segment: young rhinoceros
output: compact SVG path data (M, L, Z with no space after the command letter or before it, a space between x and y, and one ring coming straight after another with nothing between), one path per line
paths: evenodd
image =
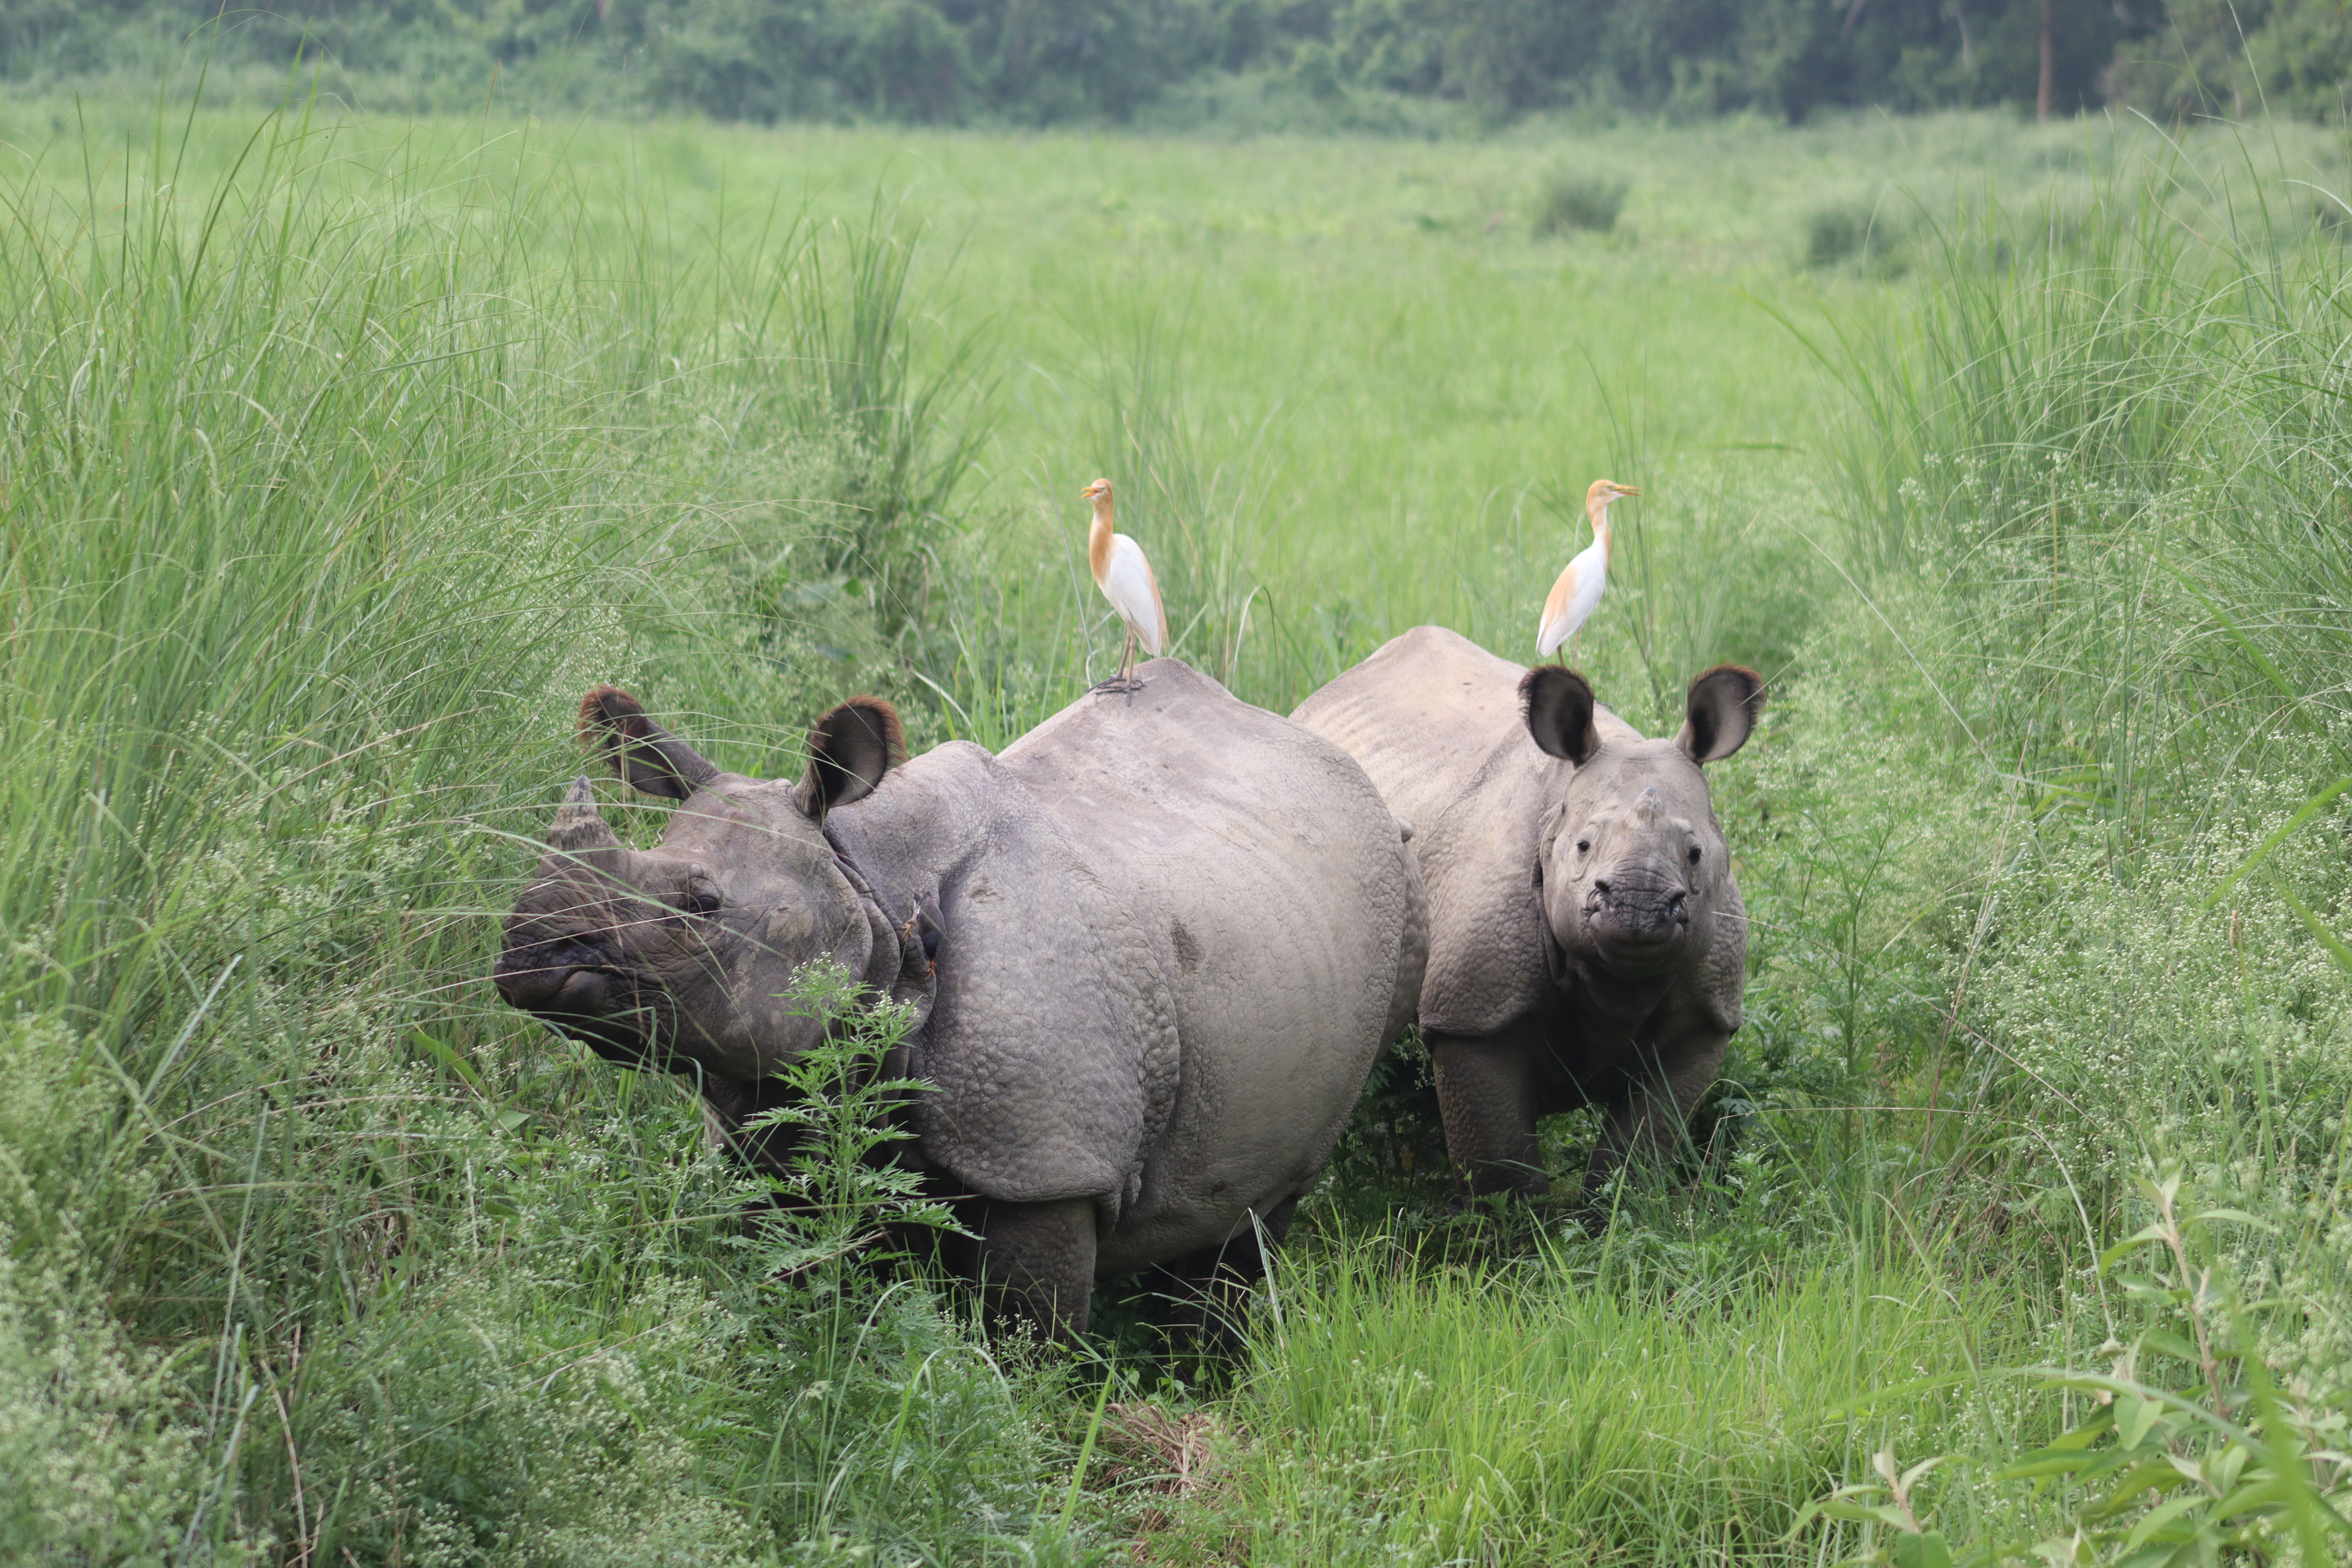
M589 694L581 722L640 791L681 800L658 848L628 850L601 820L583 778L561 808L535 879L509 919L495 981L503 996L613 1058L697 1074L714 1122L730 1136L761 1104L764 1076L814 1043L821 1025L782 1001L800 965L826 957L919 1009L901 1070L932 1086L911 1103L905 1157L972 1199L963 1217L982 1241L959 1265L984 1279L999 1307L1058 1331L1084 1330L1093 1281L1157 1264L1202 1285L1257 1264L1256 1232L1278 1237L1322 1165L1380 1051L1412 1022L1425 952L1425 910L1416 867L1395 817L1347 754L1289 721L1245 704L1181 662L1152 661L1139 696L1082 699L999 754L956 742L905 763L897 715L877 698L852 699L816 723L807 774L797 784L721 772L610 687Z
M1692 682L1685 727L1676 740L1647 740L1595 700L1582 676L1554 666L1524 670L1442 627L1422 626L1397 637L1308 699L1293 717L1353 753L1412 829L1429 897L1430 952L1418 1019L1433 1064L1450 1159L1475 1192L1542 1192L1549 1178L1536 1162L1538 1117L1591 1103L1609 1112L1585 1175L1588 1204L1629 1152L1664 1152L1679 1141L1741 1020L1746 918L1700 764L1730 756L1747 741L1763 702L1761 678L1738 666L1717 667Z

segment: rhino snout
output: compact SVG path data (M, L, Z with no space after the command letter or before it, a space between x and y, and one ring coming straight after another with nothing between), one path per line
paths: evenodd
M493 980L502 997L511 1005L535 1013L596 1015L611 1010L611 977L598 970L548 968L499 974Z
M511 944L501 955L491 976L494 986L506 1002L520 1009L541 1015L595 1016L614 1010L614 981L605 954L590 943L573 937Z
M1651 877L1622 874L1593 879L1584 901L1584 915L1602 936L1622 941L1654 942L1677 939L1687 931L1690 921L1687 889L1676 882Z
M645 1067L647 1045L658 1031L650 1004L656 1000L605 964L610 959L585 942L566 940L512 946L499 960L491 976L494 987L507 1003L539 1018L567 1037L581 1041L600 1056L625 1066Z

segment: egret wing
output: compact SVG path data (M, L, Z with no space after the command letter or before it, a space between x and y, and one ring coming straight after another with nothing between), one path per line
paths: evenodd
M1154 575L1142 550L1130 537L1114 534L1109 559L1101 581L1103 592L1123 621L1133 630L1146 650L1155 658L1163 651L1167 641L1165 615Z
M1581 565L1580 559L1570 563L1557 580L1547 598L1539 622L1538 642L1538 657L1550 657L1576 628L1578 622L1571 617Z

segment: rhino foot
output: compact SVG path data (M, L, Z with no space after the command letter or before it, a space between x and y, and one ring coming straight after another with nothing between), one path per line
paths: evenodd
M1033 1323L1042 1339L1066 1342L1085 1333L1088 1324L1097 1252L1097 1207L1092 1199L1083 1197L1032 1204L991 1202L978 1227L981 1236L979 1274L993 1334L1022 1322Z

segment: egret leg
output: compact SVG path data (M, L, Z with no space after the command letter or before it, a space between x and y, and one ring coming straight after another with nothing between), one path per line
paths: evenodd
M1100 693L1130 693L1141 689L1141 682L1131 676L1132 657L1136 645L1136 638L1133 630L1129 628L1123 647L1118 673L1110 679L1097 684L1092 689Z

